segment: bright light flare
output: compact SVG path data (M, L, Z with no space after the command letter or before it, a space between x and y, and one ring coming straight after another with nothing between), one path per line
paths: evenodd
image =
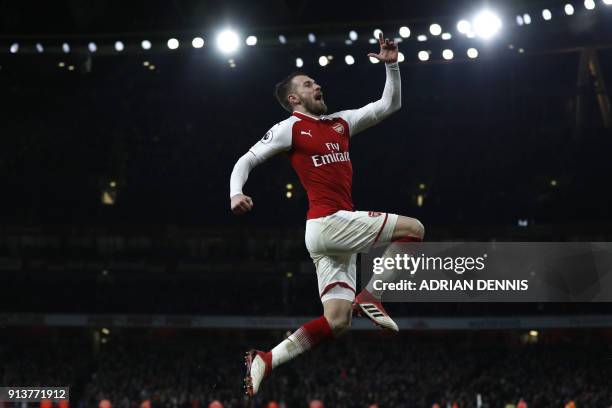
M204 39L201 37L194 37L192 41L192 46L197 49L202 48L204 45Z
M545 9L542 11L542 15L543 19L547 21L552 19L552 14L550 10L549 9Z
M472 28L472 26L470 22L466 20L460 20L457 24L457 30L462 34L467 34Z
M437 36L441 34L442 33L442 29L440 25L435 23L433 24L431 24L429 28L430 33L434 36Z
M495 14L490 11L486 10L476 16L473 23L474 29L475 34L480 37L484 39L489 39L496 35L499 31L501 29L502 23L499 17Z
M172 38L167 41L167 45L169 49L174 50L178 48L179 46L179 42L176 38Z
M239 38L236 32L232 30L227 29L220 32L217 37L216 42L218 48L222 53L229 54L234 52L238 49L240 42Z
M402 26L399 30L399 33L402 38L406 38L410 37L411 31L410 33L410 29L406 26Z
M258 40L256 36L252 35L251 35L246 38L246 45L248 46L252 46L256 45Z
M429 52L427 51L421 51L418 53L418 57L420 61L425 61L429 60Z

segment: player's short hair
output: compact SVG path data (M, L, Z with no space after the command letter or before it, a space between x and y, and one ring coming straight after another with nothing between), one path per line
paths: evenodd
M283 108L290 112L294 112L293 111L292 107L288 100L288 96L293 89L292 80L297 76L306 75L304 72L296 71L287 76L287 77L275 85L274 90L274 95Z

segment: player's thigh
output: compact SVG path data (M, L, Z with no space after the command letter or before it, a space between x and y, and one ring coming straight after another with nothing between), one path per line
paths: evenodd
M335 255L350 254L362 252L367 252L378 240L389 237L395 223L395 215L386 213L361 211L340 211L330 216L326 217L320 239L321 239L324 247L324 253L330 255Z
M349 255L324 255L314 256L313 259L316 269L319 293L321 300L323 304L330 299L342 299L351 302L354 300L356 289L356 264L357 254Z
M406 237L412 237L421 240L424 238L425 233L425 229L422 223L418 219L404 216L398 216L391 237L391 241Z

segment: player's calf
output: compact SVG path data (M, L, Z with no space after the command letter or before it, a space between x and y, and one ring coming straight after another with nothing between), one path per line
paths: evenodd
M348 331L351 325L352 311L352 302L342 299L329 299L323 303L324 311L324 315L332 331L334 337L338 337Z

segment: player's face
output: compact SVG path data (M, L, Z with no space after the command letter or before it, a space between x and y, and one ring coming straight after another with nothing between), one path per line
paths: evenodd
M314 115L324 115L327 111L327 107L324 102L322 90L321 86L316 83L314 79L304 75L300 75L293 78L293 90L292 94L296 95L300 103L306 110L308 112Z

